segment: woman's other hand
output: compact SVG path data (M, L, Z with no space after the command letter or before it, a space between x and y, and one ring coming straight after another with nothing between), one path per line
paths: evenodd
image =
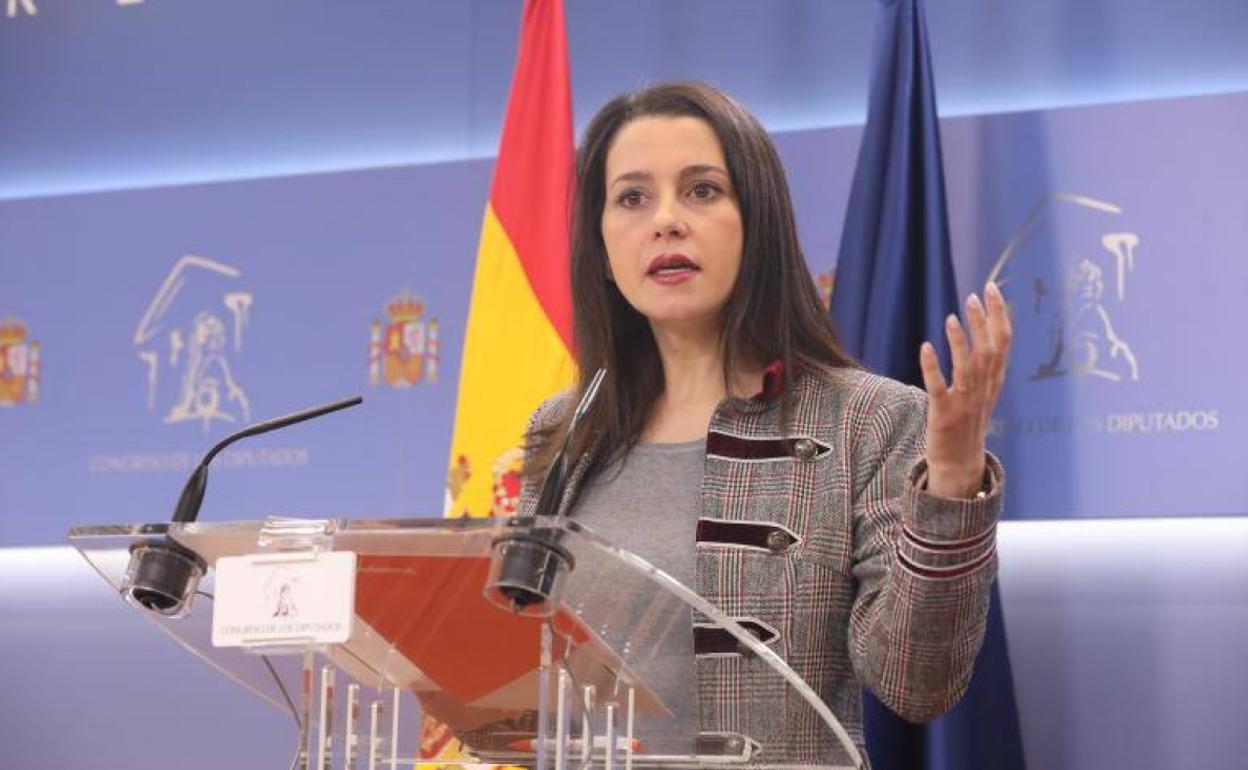
M920 348L920 364L929 402L927 426L928 493L949 498L973 498L982 487L985 464L985 442L991 416L1003 385L1012 336L1012 330L1004 298L994 281L985 286L986 307L974 293L968 298L965 307L970 339L954 314L945 319L952 360L952 384L946 382L933 346L927 341Z

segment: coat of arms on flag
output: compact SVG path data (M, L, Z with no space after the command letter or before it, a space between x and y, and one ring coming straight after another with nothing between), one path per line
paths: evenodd
M40 346L38 342L30 340L28 327L22 321L10 318L0 322L0 406L13 406L24 403L33 403L38 400L40 380Z
M439 351L437 318L424 318L426 308L422 299L405 290L385 305L387 321L374 320L371 326L369 353L369 384L375 386L383 382L394 388L406 388L422 382L437 382Z
M815 275L815 281L820 300L825 310L831 311L831 299L834 285L835 275L835 269L831 268Z

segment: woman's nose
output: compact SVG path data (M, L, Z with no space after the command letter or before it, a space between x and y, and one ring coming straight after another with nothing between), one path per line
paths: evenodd
M654 235L656 239L674 237L682 237L687 234L687 224L680 215L674 201L668 200L662 202L655 208L654 227Z

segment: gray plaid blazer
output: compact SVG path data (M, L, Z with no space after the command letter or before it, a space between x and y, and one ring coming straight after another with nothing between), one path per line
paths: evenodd
M984 631L991 584L996 574L995 528L1001 508L1005 477L1000 463L989 454L983 495L973 500L950 500L927 495L924 449L927 400L925 392L857 369L841 368L783 383L777 370L770 371L763 392L751 399L727 399L715 410L708 432L701 510L696 537L696 591L763 639L824 699L864 754L860 687L865 684L899 716L915 722L932 720L951 708L965 692ZM700 633L694 617L701 731L741 735L761 747L760 761L818 765L848 763L848 758L798 695L776 686L776 677L759 672L762 665L712 633ZM535 413L530 427L554 425L572 399L565 393L546 402ZM561 506L572 516L588 462L584 457L574 468ZM780 424L779 388L791 387L793 406L787 429ZM533 514L537 484L525 483L518 508L519 515Z

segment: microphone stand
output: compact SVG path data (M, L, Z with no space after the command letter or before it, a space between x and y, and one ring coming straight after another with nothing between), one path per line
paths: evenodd
M196 587L206 570L206 563L199 555L167 536L159 540L137 543L131 547L131 558L122 590L127 601L164 616L179 617L186 614ZM209 463L226 447L240 439L268 432L363 403L361 396L335 402L254 424L224 438L206 453L182 490L172 520L174 524L196 522L205 493Z
M571 553L560 544L562 537L560 505L565 494L570 463L568 456L576 430L595 399L608 370L601 367L594 375L571 418L562 446L544 477L536 508L536 516L511 520L510 525L514 530L494 540L491 572L486 588L487 597L496 594L502 597L496 603L518 614L544 616L554 612L561 592L562 576L574 568L575 563Z

